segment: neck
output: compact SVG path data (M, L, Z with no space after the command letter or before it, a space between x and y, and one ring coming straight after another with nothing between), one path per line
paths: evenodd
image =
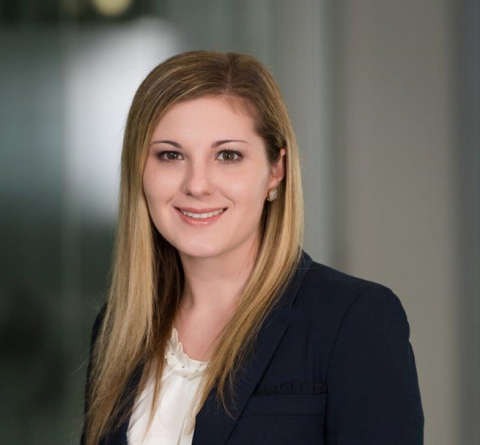
M185 285L180 305L180 310L184 314L201 318L206 317L211 318L225 318L233 312L238 304L241 292L254 266L257 254L257 248L247 245L218 256L208 258L187 256L180 254L185 275Z

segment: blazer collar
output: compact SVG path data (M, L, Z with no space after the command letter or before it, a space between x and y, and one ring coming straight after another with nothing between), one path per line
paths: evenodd
M302 249L301 260L289 285L277 304L265 320L259 332L256 343L255 354L248 365L244 367L245 371L239 377L236 389L237 411L232 405L228 405L230 412L235 414L233 418L228 415L220 404L217 410L216 392L214 387L197 415L192 445L224 445L232 432L240 416L267 368L290 324L287 317L290 309L294 304L303 279L310 268L313 261L306 252ZM128 418L106 444L128 443L126 438L129 422ZM143 367L139 365L127 385L125 395L135 390L139 383Z

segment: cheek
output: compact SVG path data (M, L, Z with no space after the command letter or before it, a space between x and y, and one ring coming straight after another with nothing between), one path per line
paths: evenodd
M156 215L162 206L162 202L166 200L167 198L168 189L165 188L169 184L164 184L161 175L156 174L152 174L152 172L145 170L143 181L143 188L149 211L153 219L156 220Z
M149 201L155 201L160 200L164 197L168 196L169 191L172 189L174 182L161 172L160 173L153 163L147 163L144 171L143 180L143 188L146 196Z
M227 193L236 207L244 212L248 212L252 214L252 216L262 211L266 195L265 190L268 178L257 171L256 174L246 174L242 176L225 182L225 195Z
M143 189L147 200L150 204L155 197L155 191L158 190L156 183L158 180L156 176L152 174L151 168L150 170L147 165L144 171L143 180Z

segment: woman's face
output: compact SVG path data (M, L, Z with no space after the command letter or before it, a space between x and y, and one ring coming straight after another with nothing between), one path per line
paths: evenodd
M196 99L177 104L162 117L154 131L143 176L143 186L150 214L157 229L181 254L197 257L216 257L243 247L248 249L254 246L258 240L261 214L270 188L278 186L284 175L284 157L286 150L282 147L280 160L273 168L268 164L264 142L254 131L254 121L239 104L234 109L225 97L215 96ZM226 209L219 215L205 219L183 216L179 209L185 209L195 214L208 213L214 210Z

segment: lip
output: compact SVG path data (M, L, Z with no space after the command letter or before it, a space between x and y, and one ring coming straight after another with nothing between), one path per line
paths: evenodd
M202 214L203 213L208 213L213 212L218 210L227 209L225 208L208 208L198 209L187 207L176 207L176 208L187 212L194 213Z
M180 217L182 221L192 226L199 227L209 226L213 224L219 220L225 213L226 209L221 213L216 215L209 218L194 218L183 214L180 210L180 208L174 207L176 212ZM197 210L191 213L196 213L199 211ZM208 213L210 212L205 212L202 210L203 213ZM221 211L221 208L217 209ZM216 210L210 210L211 212ZM184 211L189 211L188 209Z

